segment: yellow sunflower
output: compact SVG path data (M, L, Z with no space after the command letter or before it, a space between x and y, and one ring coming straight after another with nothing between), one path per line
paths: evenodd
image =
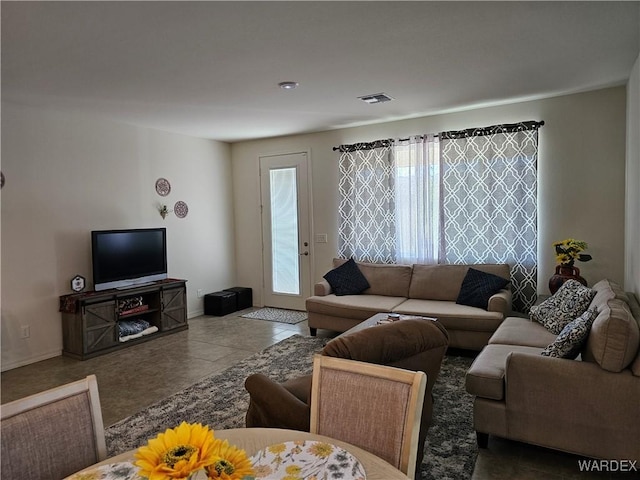
M270 466L266 465L260 465L256 467L255 466L254 471L255 477L258 478L265 477L270 475L273 473L273 469Z
M317 457L324 458L330 456L333 451L333 446L327 443L318 442L311 445L311 446L308 450L308 452Z
M299 465L290 465L285 468L286 473L291 476L300 476L302 469Z
M280 444L275 444L268 447L268 451L276 455L281 453L284 452L286 447L284 443L278 443Z
M183 421L177 428L169 429L149 441L147 445L139 448L135 454L136 461L135 465L140 468L139 475L152 480L186 479L192 473L212 464L216 459L213 449L214 445L213 431L208 427L201 424L189 424Z
M573 266L575 261L586 262L591 260L592 256L588 254L580 253L588 248L588 244L586 242L577 240L573 238L568 238L559 242L555 242L551 245L554 247L556 255L556 261L558 265L567 266Z
M254 470L252 466L251 461L247 456L245 451L229 444L227 440L216 439L214 442L213 455L215 461L206 468L209 479L232 480L240 480L248 476L254 476Z

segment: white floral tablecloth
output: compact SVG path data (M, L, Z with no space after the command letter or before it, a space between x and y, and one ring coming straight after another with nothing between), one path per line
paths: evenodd
M139 469L130 462L119 462L100 466L90 470L77 473L68 478L68 480L136 480L143 479L137 473Z
M325 442L310 440L298 440L274 444L267 447L254 454L251 458L255 471L255 480L366 480L364 468L360 461L345 449ZM138 475L138 468L130 462L118 462L104 465L72 475L68 480L140 480L144 478Z
M251 457L257 479L262 480L329 480L333 479L348 480L365 480L366 476L362 464L352 454L340 447L324 442L308 440L300 440L275 444L267 447Z

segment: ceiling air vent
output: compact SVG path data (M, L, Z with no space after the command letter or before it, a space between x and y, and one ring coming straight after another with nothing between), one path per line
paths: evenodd
M360 99L369 104L376 104L386 102L393 100L393 98L384 93L380 93L376 94L368 95L357 97Z

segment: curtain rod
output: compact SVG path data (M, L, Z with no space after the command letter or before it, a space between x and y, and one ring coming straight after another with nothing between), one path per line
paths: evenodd
M521 131L535 130L544 125L544 121L526 121L512 124L502 124L485 127L467 129L463 130L440 132L440 138L445 139L455 139L468 137L481 136L503 133L511 133Z
M382 139L371 142L364 142L348 145L341 145L337 147L333 147L333 151L339 150L342 152L351 152L361 150L370 150L376 148L381 148L388 147L394 144L394 139Z
M439 137L443 139L454 139L477 136L483 136L500 133L511 133L519 131L536 130L545 124L544 121L527 121L511 124L501 124L485 127L474 128L462 130L441 132L433 137ZM350 152L361 150L368 150L378 148L388 147L392 145L397 141L408 141L411 137L396 139L384 139L371 142L364 142L353 144L347 144L333 147L333 151ZM424 134L413 138L425 139Z

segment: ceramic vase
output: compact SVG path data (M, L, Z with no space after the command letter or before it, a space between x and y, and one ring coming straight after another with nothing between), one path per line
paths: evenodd
M549 284L549 289L552 295L556 293L556 292L561 286L565 282L570 279L576 280L587 287L587 280L580 276L580 269L574 266L562 265L558 265L555 270L555 274L550 277Z

